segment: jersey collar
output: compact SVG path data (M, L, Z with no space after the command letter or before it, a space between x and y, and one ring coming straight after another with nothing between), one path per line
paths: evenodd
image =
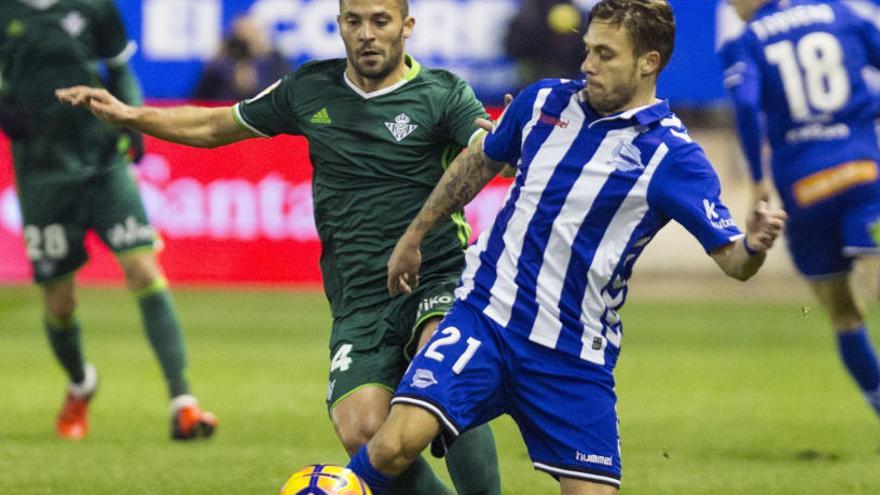
M649 105L638 107L619 113L599 118L589 124L590 127L601 122L605 122L635 120L638 125L647 125L659 121L668 116L671 112L667 100L655 99L655 102Z
M400 81L388 87L371 92L365 92L349 79L345 70L343 73L344 82L356 93L364 99L369 99L391 93L417 77L421 69L421 65L412 57L408 54L404 54L405 62L410 68Z

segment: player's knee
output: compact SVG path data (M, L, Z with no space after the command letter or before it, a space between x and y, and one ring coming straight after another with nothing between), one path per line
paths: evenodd
M68 298L61 298L48 301L46 307L47 313L54 319L66 323L72 320L76 306L75 298L71 296Z
M58 321L65 323L69 322L73 317L76 307L76 301L75 294L72 287L53 287L51 286L44 289L44 298L46 310L49 316Z
M152 252L144 252L120 257L120 264L124 272L127 284L130 290L136 291L148 287L162 277L161 271Z
M335 424L337 433L343 446L348 454L353 455L364 445L368 443L375 435L381 426L384 418L380 418L370 414L363 415L341 423Z

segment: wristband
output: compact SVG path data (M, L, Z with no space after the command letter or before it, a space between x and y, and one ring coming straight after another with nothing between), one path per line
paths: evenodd
M753 257L758 254L758 251L756 251L749 247L747 240L747 236L743 236L743 246L746 253L749 257Z

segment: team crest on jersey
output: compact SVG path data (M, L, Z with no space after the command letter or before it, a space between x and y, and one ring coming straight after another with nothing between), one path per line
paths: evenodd
M628 172L646 168L642 162L641 153L639 149L629 141L620 141L614 149L610 163L619 171L624 172Z
M419 125L411 124L411 118L404 113L402 113L395 117L395 123L386 122L385 125L397 142L401 141L412 133Z
M433 374L432 370L422 369L417 369L412 380L412 386L417 388L424 389L429 387L438 383Z
M81 34L86 27L87 23L86 19L77 11L72 11L65 16L60 22L63 29L72 37L76 38Z

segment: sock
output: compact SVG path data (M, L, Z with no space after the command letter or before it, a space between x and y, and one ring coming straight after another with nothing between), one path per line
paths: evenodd
M166 286L166 282L160 279L155 283L135 293L141 312L147 337L158 359L168 386L170 398L172 398L189 393L189 386L184 373L186 362L185 348L181 330L173 304L172 297Z
M880 414L880 368L875 351L870 341L866 328L863 326L853 332L838 332L838 345L843 362L877 413Z
M458 495L500 495L501 491L497 454L493 434L487 423L479 427L462 433L449 448L445 457L448 470Z
M85 379L84 361L80 337L81 331L78 321L73 318L67 323L46 314L43 322L49 342L55 356L67 374L72 384L82 383Z
M369 486L374 495L383 495L391 483L392 478L383 474L373 467L368 456L367 445L363 445L360 449L350 460L347 468L351 470Z
M387 491L387 495L452 495L452 493L434 473L429 463L422 456L418 456L412 464L396 478L392 482Z

